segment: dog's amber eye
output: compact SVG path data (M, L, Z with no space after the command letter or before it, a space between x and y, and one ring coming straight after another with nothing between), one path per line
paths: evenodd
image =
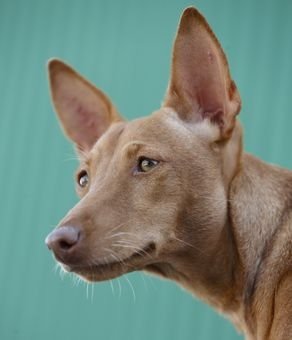
M83 188L87 186L89 182L89 177L87 171L83 170L78 174L77 179L79 186Z
M138 166L137 168L138 172L147 172L151 170L156 166L157 166L159 162L156 160L151 159L143 157L141 157L138 162Z

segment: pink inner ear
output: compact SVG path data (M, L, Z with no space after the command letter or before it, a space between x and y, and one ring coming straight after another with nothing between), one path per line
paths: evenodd
M197 86L193 90L197 97L192 100L198 101L199 109L199 114L201 115L201 119L209 118L212 122L218 124L221 128L224 124L224 114L226 111L226 92L224 91L223 82L219 77L219 75L217 79L210 76L206 70L206 74L198 75L197 82ZM212 69L212 64L214 61L214 59L210 59L206 61L206 66L208 69L208 61L210 64L210 72ZM209 52L208 55L209 56L211 52Z
M54 60L49 63L49 68L50 82L53 102L61 123L66 134L77 146L80 150L89 151L102 134L109 128L110 124L121 119L113 106L111 102L105 94L90 83L70 67L61 61Z
M79 147L82 150L87 150L91 148L108 127L110 125L109 118L102 112L97 112L103 110L104 110L103 105L97 106L97 103L83 103L78 97L69 96L63 100L67 103L67 108L70 113L71 111L70 117L68 117L68 121L70 121L70 126L71 127L67 126L69 137L71 137Z
M225 77L228 76L222 66L222 57L208 35L204 36L200 30L189 31L190 36L183 36L177 40L175 48L176 59L177 63L173 65L176 69L175 74L177 86L183 97L187 100L191 110L201 115L198 119L210 118L215 121L224 113L226 104L226 81ZM192 39L192 33L195 39Z
M240 108L240 98L235 86L230 77L227 60L221 47L215 36L205 20L199 12L193 8L187 8L183 14L174 46L171 77L169 88L166 98L165 105L173 107L180 114L181 118L190 121L196 122L207 118L219 127L223 135L231 129L234 123L234 119Z

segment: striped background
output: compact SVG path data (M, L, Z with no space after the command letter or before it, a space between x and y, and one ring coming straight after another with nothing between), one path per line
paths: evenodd
M123 114L130 119L144 115L159 107L168 80L171 45L181 10L191 4L197 6L205 14L218 36L229 58L233 76L241 92L243 103L241 119L245 128L245 149L268 161L291 167L292 122L291 101L292 79L292 0L199 0L192 3L184 0L151 0L145 1L135 0L0 0L0 177L1 181L0 224L0 340L46 340L81 339L122 340L241 339L229 323L172 283L137 273L120 278L121 292L117 280L87 287L83 282L77 286L69 276L61 279L54 269L54 263L44 244L45 236L72 205L77 201L73 187L72 175L76 164L71 146L62 136L49 102L45 65L48 58L57 56L66 60L108 93Z

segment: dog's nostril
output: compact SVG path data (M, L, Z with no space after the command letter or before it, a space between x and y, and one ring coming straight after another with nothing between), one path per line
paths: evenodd
M46 241L45 241L49 249L53 251L56 255L60 252L64 253L68 251L76 245L78 244L80 237L80 231L78 228L70 226L63 226L56 229L47 236Z
M75 243L73 245L72 243L68 243L68 242L64 240L60 240L59 245L59 247L63 250L67 250L71 248Z

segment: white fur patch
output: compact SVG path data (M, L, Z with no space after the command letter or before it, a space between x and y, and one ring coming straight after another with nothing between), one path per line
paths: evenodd
M193 136L194 135L210 140L216 140L219 138L220 134L219 128L214 124L211 123L209 119L205 119L200 121L194 122L186 122L182 120L179 116L177 112L176 112L171 108L167 107L160 110L166 113L165 116L165 121L173 130L177 131L180 135L183 134L184 136L189 135Z

